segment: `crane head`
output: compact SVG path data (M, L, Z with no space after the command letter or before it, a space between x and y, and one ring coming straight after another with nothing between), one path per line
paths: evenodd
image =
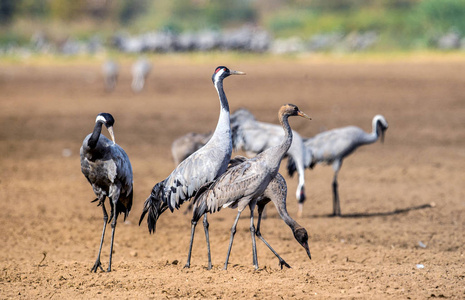
M114 126L115 121L112 115L108 113L99 113L96 119L96 123L98 122L102 122L105 126L109 132L112 139L113 143L116 143L115 140L113 129L113 124Z
M227 77L231 75L245 75L246 73L244 72L231 70L224 66L218 66L215 70L212 76L212 79L213 83L214 83Z
M373 119L373 127L375 127L382 143L384 142L384 138L385 132L388 128L388 124L384 116L380 115L376 115Z
M296 240L303 246L306 251L309 258L310 260L311 258L311 256L308 244L308 235L306 229L302 227L299 227L295 229L293 233Z
M282 116L286 115L287 116L298 116L306 118L310 120L311 120L311 116L310 118L308 115L301 111L299 109L296 105L292 104L286 104L282 106L279 111L279 115Z

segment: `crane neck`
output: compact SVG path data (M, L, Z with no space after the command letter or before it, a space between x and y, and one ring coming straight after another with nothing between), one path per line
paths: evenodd
M99 121L95 123L94 129L88 141L88 147L92 149L96 147L101 133L103 122Z
M374 120L372 126L372 132L370 133L366 133L364 138L363 141L366 144L370 144L376 142L379 138L381 134L381 127L378 123L378 122Z
M216 129L212 136L211 140L218 139L224 140L226 138L231 142L230 118L230 113L228 101L225 93L223 87L223 78L220 78L213 83L217 91L219 97L220 103L220 113Z
M283 141L279 146L280 152L280 159L282 159L289 149L292 143L293 135L291 127L290 127L288 119L289 115L285 114L279 114L279 121L282 126L284 130L285 134Z
M223 88L223 78L220 78L214 82L214 84L219 96L221 107L221 109L226 111L229 115L229 106L227 98Z
M290 227L293 232L298 228L303 227L299 224L291 217L290 216L287 211L286 199L287 195L287 189L283 189L282 192L275 192L270 195L269 196L272 201L277 209L278 213L285 223Z
M292 143L292 136L293 136L291 128L288 122L288 115L284 114L285 115L279 114L279 121L283 127L285 134L282 143L273 147L268 148L259 155L263 156L267 155L267 165L271 167L274 170L271 172L278 172L282 159L286 154L290 147Z

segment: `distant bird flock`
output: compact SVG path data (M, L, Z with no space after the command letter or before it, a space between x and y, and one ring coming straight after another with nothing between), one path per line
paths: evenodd
M333 216L341 216L337 178L343 159L362 145L373 143L379 139L383 140L388 124L384 116L376 115L372 120L372 133L366 133L362 129L353 126L330 130L309 138L304 138L291 129L288 118L294 116L311 119L294 104L285 104L278 109L278 125L258 121L249 110L242 108L231 114L223 83L224 79L232 75L245 75L244 72L231 70L223 65L214 70L212 81L219 97L220 111L216 129L208 133L188 133L174 141L171 149L176 168L163 180L155 184L145 201L138 225L146 218L149 233L155 232L157 222L163 212L169 209L172 213L179 209L184 202L189 202L192 209L190 244L185 268L189 268L191 264L193 241L197 223L202 217L207 245L208 269L212 269L207 213L218 213L223 207L237 209L238 213L232 225L224 267L227 269L239 217L245 208L249 207L253 265L255 269L259 269L255 238L259 237L277 258L281 268L290 266L271 246L262 236L260 229L264 208L269 202L273 202L280 217L291 230L298 243L305 249L307 256L311 259L307 230L289 215L286 204L287 194L287 185L283 176L278 172L283 158L287 158L287 169L290 176L297 170L299 179L296 195L298 206L297 216L301 217L303 213L303 204L306 198L305 189L305 168L311 168L318 163L332 164L334 170L333 189ZM118 215L124 212L124 219L129 214L133 201L133 174L131 164L125 151L116 143L113 128L115 121L110 113L98 113L93 130L84 140L80 149L81 171L91 185L97 198L91 202L97 202L103 212L103 226L97 258L90 271L103 270L100 259L107 223L111 223L112 230L109 260L107 271L111 271L114 238ZM133 63L131 88L135 92L141 91L152 68L151 62L142 58ZM102 67L105 90L109 92L115 89L119 73L119 66L115 61L107 60ZM238 156L231 158L233 149L244 151L249 157ZM106 197L110 200L111 209L109 218L105 206ZM111 140L100 134L104 125L108 130ZM254 213L256 207L258 212L258 219L255 228Z

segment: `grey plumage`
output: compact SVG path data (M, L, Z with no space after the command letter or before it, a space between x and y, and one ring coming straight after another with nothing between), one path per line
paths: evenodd
M231 156L232 148L230 126L229 105L223 89L223 79L231 75L241 75L246 73L236 71L232 71L225 67L221 66L216 68L211 78L218 93L221 107L219 118L216 128L210 140L203 147L199 149L178 165L166 179L156 184L152 190L152 192L145 202L139 225L148 212L148 221L149 232L155 231L156 222L160 214L168 208L172 211L179 208L182 203L194 196L198 189L206 183L214 180L226 170Z
M210 139L213 133L211 132L203 134L201 133L196 133L192 132L180 137L173 141L171 149L172 154L175 165L177 165L186 158L206 144Z
M245 151L250 158L262 152L266 149L279 144L284 136L284 133L280 125L257 121L251 112L243 107L231 114L231 125L233 149ZM299 203L298 215L301 216L303 209L303 204L306 198L305 191L305 162L309 159L305 150L302 137L296 132L292 130L293 134L292 143L286 155L292 160L294 168L290 174L291 175L297 170L299 177L299 183L296 192L296 196ZM203 143L207 142L211 134L189 133L173 141L172 152L175 163L177 164L196 150Z
M92 186L94 192L97 197L94 201L98 201L98 205L102 206L104 221L100 246L96 262L91 270L96 272L98 268L103 269L100 261L100 257L107 221L111 220L112 234L111 241L109 265L107 271L111 272L111 266L113 246L117 218L120 213L124 213L125 220L131 209L133 198L133 176L131 164L127 155L123 149L115 143L113 129L114 119L109 113L100 113L97 117L93 133L86 136L80 150L81 170L84 175ZM105 198L107 197L111 200L111 211L109 220L105 207ZM101 134L102 125L105 125L110 133L112 140L110 140Z
M306 163L306 167L313 168L314 164L321 163L332 164L334 171L333 186L333 215L340 216L341 214L338 190L337 176L342 165L343 159L352 153L360 146L373 143L377 141L379 137L384 141L384 134L388 127L386 119L381 115L375 115L372 121L372 132L368 133L364 131L359 127L351 126L326 131L304 141L305 146L307 150L307 157L309 158Z
M287 120L289 116L296 116L309 117L303 113L294 104L288 104L281 107L278 114L280 123L284 129L285 135L280 144L265 150L253 158L244 161L231 167L216 180L208 186L199 191L194 200L194 209L192 222L191 241L190 249L192 248L193 238L196 224L202 215L206 215L207 212L214 213L225 207L238 208L238 213L232 228L230 242L227 256L224 268L226 269L231 249L236 226L241 212L249 205L251 212L251 230L252 236L254 265L257 270L258 266L255 243L255 231L253 217L253 212L258 200L263 194L269 184L277 175L282 157L285 155L292 143L292 131ZM190 267L190 250L186 267ZM208 222L205 227L208 243ZM211 267L210 253L209 255L209 267Z
M107 60L103 63L102 67L102 71L104 79L105 87L106 91L109 92L114 90L116 86L119 73L119 67L117 63L115 61L111 60Z
M152 64L147 59L143 58L136 60L132 66L131 70L132 76L132 80L131 87L134 92L141 92L145 86L145 82L152 68Z
M256 236L260 238L275 255L278 259L282 270L283 266L290 267L268 243L261 234L260 229L262 214L266 205L271 201L273 202L281 218L291 229L295 238L305 249L310 260L311 256L308 244L308 234L305 228L304 228L288 215L286 204L287 192L287 185L282 175L278 173L276 177L270 182L267 188L257 201L258 215L257 227L255 232Z
M280 125L257 121L251 112L246 109L242 108L235 111L231 116L231 124L233 145L234 149L246 151L245 152L250 156L260 153L266 149L279 144L285 134ZM305 191L305 161L308 160L302 137L296 131L292 131L293 135L292 143L285 156L293 160L299 176L299 181L296 194L299 204L298 215L302 215L303 205L306 198Z

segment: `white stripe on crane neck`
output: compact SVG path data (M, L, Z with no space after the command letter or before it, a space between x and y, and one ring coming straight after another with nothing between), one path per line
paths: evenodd
M221 69L216 73L214 77L215 79L214 81L215 85L218 83L219 79L225 71L223 68Z

